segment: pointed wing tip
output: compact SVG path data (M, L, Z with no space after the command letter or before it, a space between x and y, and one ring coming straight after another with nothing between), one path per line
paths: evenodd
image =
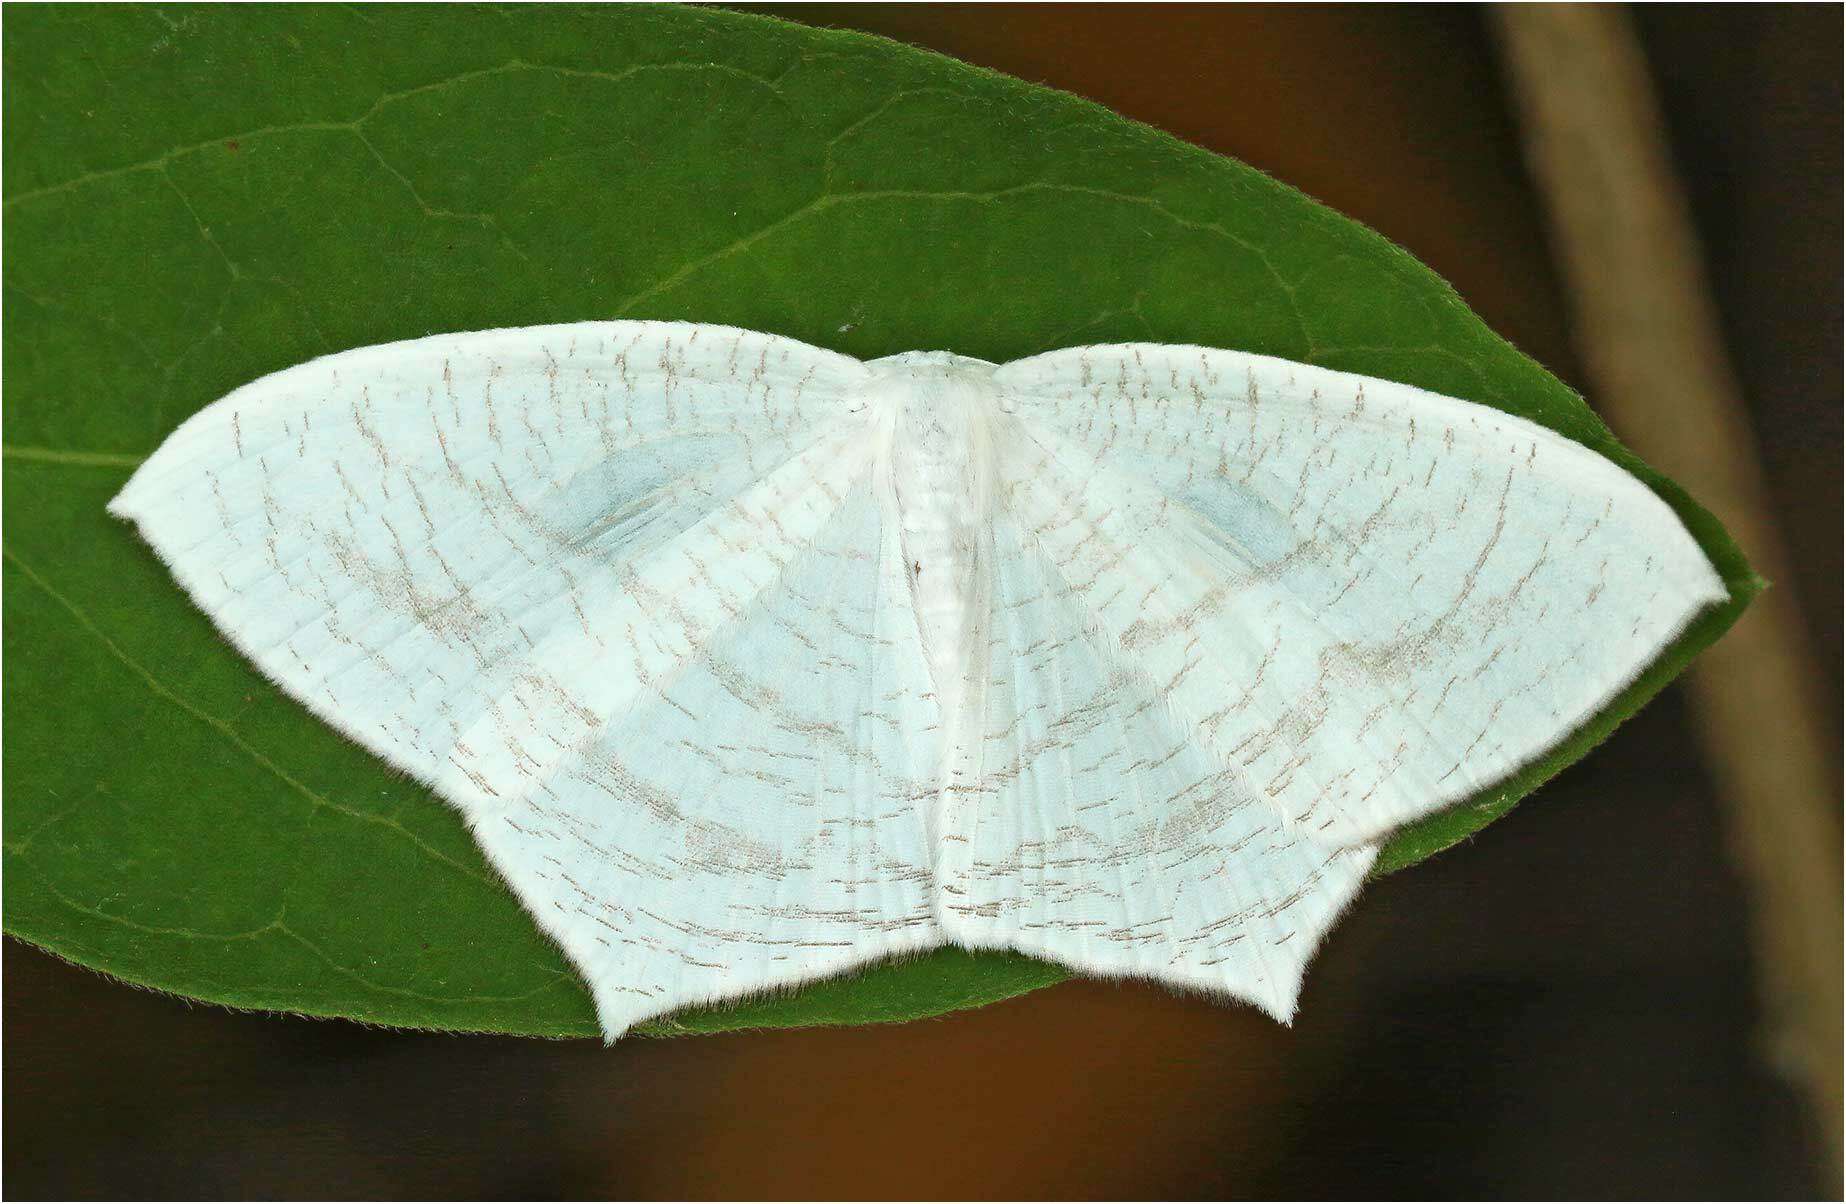
M644 1014L644 1009L636 1008L633 996L626 997L600 989L600 983L579 966L579 971L591 987L591 992L602 1044L606 1048L613 1045L649 1017Z
M114 518L126 520L136 519L139 508L137 502L144 489L143 483L148 463L159 454L158 448L155 453L142 461L106 504L105 511Z
M1260 993L1250 992L1245 997L1267 1016L1285 1028L1291 1028L1299 1010L1300 996L1308 968L1319 948L1322 939L1330 929L1335 917L1329 917L1326 926L1311 940L1300 961L1286 963L1281 966L1271 968L1271 976Z
M104 506L107 514L116 519L133 522L137 520L138 514L133 501L134 483L132 479Z
M1706 571L1701 581L1697 599L1698 608L1720 605L1731 600L1732 591L1714 565L1707 559L1704 566ZM1753 573L1745 584L1751 593L1758 592L1769 583Z
M1279 994L1269 1000L1257 1002L1258 1009L1282 1026L1288 1028L1292 1028L1294 1019L1298 1011L1298 989L1284 996Z

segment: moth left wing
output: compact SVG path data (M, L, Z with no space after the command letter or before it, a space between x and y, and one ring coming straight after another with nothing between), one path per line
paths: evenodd
M485 850L541 925L586 973L607 1035L688 1003L733 998L941 941L932 917L916 783L933 775L935 714L913 621L906 629L900 555L870 491L871 447L851 409L865 373L858 361L771 335L678 323L612 322L446 336L338 354L256 381L199 413L163 444L114 501L228 638L286 691L395 767L431 784L461 808Z
M674 672L577 740L527 792L472 811L474 832L544 928L560 941L590 983L604 1032L612 1039L636 1022L692 1004L721 1002L834 974L893 954L941 945L923 817L936 789L940 724L902 570L902 552L869 481L862 476L845 487L840 503L805 546L792 548L772 581ZM637 631L642 640L677 637L674 619L662 616L660 631ZM725 549L706 549L717 572ZM535 732L536 742L569 732Z
M762 486L779 472L794 487L811 476L800 461L839 463L838 425L864 369L854 360L772 335L679 323L609 321L448 335L340 352L260 378L195 414L150 455L109 507L133 522L196 602L265 674L344 733L424 782L448 782L458 803L520 786L503 750L476 749L490 763L457 765L453 749L495 715L522 687L538 639L563 629L592 640L590 609L630 590L638 566L651 563L662 579L695 570L674 560L673 541L746 499L730 527L748 531L782 495ZM747 597L749 574L723 582Z
M1064 581L1099 639L1158 686L1156 697L1230 773L1299 829L1329 843L1355 845L1480 792L1555 746L1632 681L1701 609L1726 597L1723 583L1673 512L1641 482L1601 456L1541 426L1488 408L1406 386L1253 355L1199 348L1127 345L1063 350L1002 366L996 377L1013 432L1007 503Z

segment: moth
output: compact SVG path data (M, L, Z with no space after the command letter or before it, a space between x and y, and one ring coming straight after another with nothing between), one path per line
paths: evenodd
M444 335L333 354L244 385L179 427L114 500L201 608L254 664L313 713L458 807L492 864L589 983L606 1037L690 1004L729 1000L943 944L1022 951L1097 976L1136 976L1246 1001L1283 1021L1293 1014L1306 964L1394 828L1475 795L1549 751L1630 683L1725 586L1668 505L1609 460L1534 422L1404 385L1236 351L1149 344L1073 347L1001 365L936 351L860 361L774 335L708 324L612 321Z

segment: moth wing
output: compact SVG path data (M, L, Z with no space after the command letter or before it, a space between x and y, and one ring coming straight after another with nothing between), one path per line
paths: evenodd
M916 626L908 608L901 550L868 481L859 479L804 548L794 551L768 584L673 673L599 727L585 731L546 779L506 805L478 811L474 831L542 924L563 944L592 986L603 1028L611 1038L641 1019L682 1007L804 982L900 952L940 945L924 816L935 791L940 723ZM671 620L659 632L637 627L636 640L680 634Z
M748 991L928 937L914 921L917 859L898 823L872 843L854 806L906 789L909 750L874 744L917 692L903 685L903 644L863 645L869 628L807 631L779 586L818 561L859 565L859 590L883 551L860 506L846 507L871 458L849 399L865 378L859 362L787 340L721 327L619 321L447 336L332 355L254 382L196 415L155 452L110 506L131 520L220 629L274 681L344 733L454 800L537 919L587 971L608 1033L680 1003ZM839 729L838 756L794 775L810 801L749 810L715 786L706 812L678 801L716 772L764 786L785 750L717 701L679 693L752 656L788 658L797 633L828 653L819 719ZM681 711L709 716L694 743L736 746L698 776L689 749L643 734ZM807 873L849 885L862 906L827 916L828 889L807 890ZM586 914L625 898L652 900L651 915ZM813 948L796 941L793 899L811 910ZM754 859L731 897L713 890L731 866ZM618 757L603 745L613 731L630 739ZM844 810L817 803L844 787Z
M355 740L427 783L454 774L450 750L516 687L539 638L564 626L581 631L596 600L621 594L623 579L808 448L862 373L857 362L770 335L673 323L612 322L450 335L341 352L254 381L194 415L160 446L109 505L112 513L132 520L192 597L267 675ZM514 784L489 772L490 785Z
M955 799L957 837L943 844L943 925L953 938L970 946L1015 949L1104 976L1132 976L1237 997L1286 1022L1292 1015L1306 965L1320 940L1359 889L1377 850L1323 843L1284 821L1238 770L1226 767L1198 742L1163 700L1159 683L1137 669L1095 626L1088 597L1069 581L1022 516L1002 509L992 528L993 611L977 787Z
M1114 655L1157 684L1157 697L1229 771L1301 830L1336 845L1371 843L1396 826L1475 795L1552 748L1620 693L1704 607L1727 597L1722 581L1671 509L1640 481L1581 445L1518 417L1411 387L1253 355L1199 348L1129 345L1065 350L1006 365L996 375L1017 433L1008 505L1048 557Z

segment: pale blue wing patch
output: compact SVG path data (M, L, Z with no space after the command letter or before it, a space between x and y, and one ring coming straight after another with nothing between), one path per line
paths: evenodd
M1293 823L1340 844L1374 840L1394 827L1475 794L1553 748L1638 675L1699 611L1727 596L1721 581L1672 511L1640 482L1597 454L1531 422L1417 389L1234 352L1129 345L1058 352L1002 367L1028 461L1013 500L1112 639L1163 684L1163 698L1223 763L1236 768Z
M863 479L774 578L682 664L573 744L525 794L477 814L475 833L541 921L563 942L590 982L605 1032L612 1036L651 1015L831 974L890 954L940 945L923 817L935 789L939 726L915 625L903 603L904 578L872 489Z
M852 396L865 379L858 362L772 336L684 324L595 323L429 339L336 355L254 382L192 418L146 463L110 508L133 521L212 619L277 683L347 734L456 801L517 893L587 974L608 1034L677 1006L781 986L942 938L931 922L914 781L929 776L931 703L918 678L915 626L889 592L884 531L865 484L872 458Z

